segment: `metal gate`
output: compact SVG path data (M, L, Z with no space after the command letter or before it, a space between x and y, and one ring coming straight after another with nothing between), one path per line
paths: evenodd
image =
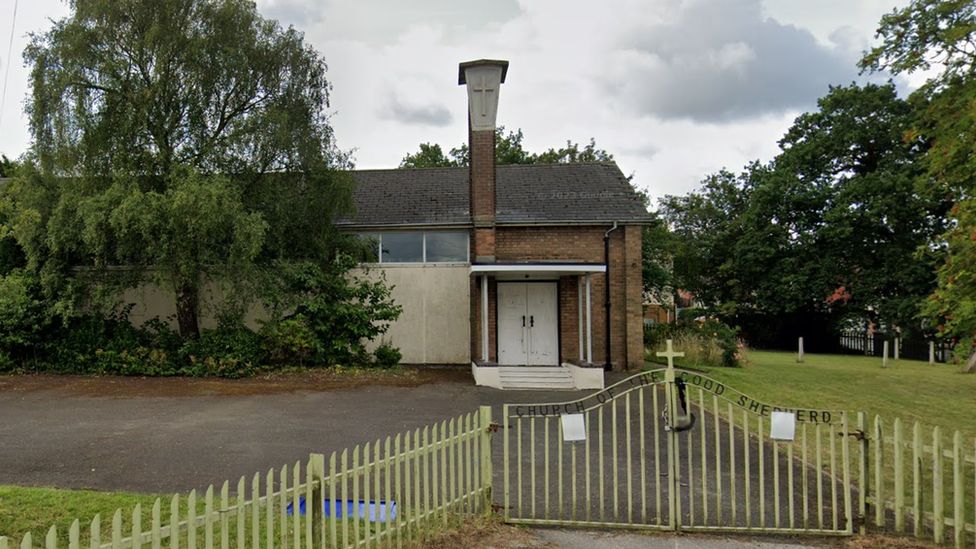
M643 372L587 397L572 402L504 405L503 410L503 503L505 520L510 523L655 529L659 530L806 533L825 535L851 535L852 529L849 429L846 412L774 407L756 400L702 374L674 368L669 341L668 368Z

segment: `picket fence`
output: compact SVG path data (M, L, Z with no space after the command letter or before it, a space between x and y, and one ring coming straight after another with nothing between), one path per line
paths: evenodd
M940 427L925 432L917 421L908 433L900 418L887 425L878 415L869 428L866 414L861 413L858 418L861 441L859 472L859 506L863 520L860 531L864 532L869 523L876 528L913 536L918 539L930 539L939 544L951 543L955 548L976 547L976 439L966 441L959 431L954 432L950 444L946 441Z
M238 480L233 497L226 481L217 494L211 485L200 498L194 490L185 497L176 494L167 502L157 499L148 514L139 505L127 513L117 509L109 523L97 515L85 528L75 519L66 536L52 526L42 539L26 534L18 544L0 535L0 549L218 549L330 549L398 547L421 542L466 516L492 511L491 407L450 420L326 456L314 453L303 467L301 462ZM858 429L851 434L861 439L851 457L857 461L856 499L859 507L857 532L890 531L963 549L976 547L976 440L966 440L957 430L948 443L940 427L926 431L916 422L909 431L900 419L887 423L877 416L870 425L866 413L858 413ZM310 502L325 502L327 510Z
M327 460L323 454L313 454L303 469L302 462L254 475L249 486L244 476L237 482L236 493L232 498L228 481L223 484L217 498L211 485L201 499L194 490L185 498L175 494L166 505L157 498L151 510L149 524L144 525L143 509L138 505L128 513L117 510L108 525L97 515L86 528L83 539L80 521L73 521L66 540L51 526L43 540L35 541L28 532L17 546L5 537L0 537L0 549L59 549L145 549L301 549L371 547L397 547L424 540L464 515L490 512L491 504L490 406L478 411L441 423L332 454Z

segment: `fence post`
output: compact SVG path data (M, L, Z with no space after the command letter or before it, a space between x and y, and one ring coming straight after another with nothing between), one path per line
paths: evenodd
M929 362L930 366L935 364L935 342L933 341L929 341Z
M883 478L883 440L882 421L880 415L875 415L874 428L872 438L874 445L874 477L875 485L874 496L875 506L875 525L881 528L885 527L884 518L884 512L885 508Z
M934 522L933 533L934 541L938 544L943 544L945 541L944 528L945 524L944 505L944 490L942 436L941 427L935 427L933 434L932 455L933 453L933 506Z
M804 363L804 342L803 337L798 337L798 354L797 363Z
M956 549L962 549L965 541L965 529L964 482L963 474L965 457L962 451L963 440L961 434L958 430L954 432L952 456L953 464L953 487L954 491L953 496L954 540Z
M480 425L482 434L480 463L481 461L480 473L482 478L483 494L483 511L485 515L490 515L492 511L493 491L493 471L491 459L492 454L491 449L492 432L491 428L492 420L492 410L491 406L480 406L479 414L480 416Z
M311 491L310 501L306 501L306 515L312 529L312 541L313 545L311 549L315 549L315 544L319 544L318 547L324 549L325 545L324 532L324 492L323 488L325 473L325 455L312 453L310 457L308 467L309 475L313 484ZM298 514L298 509L295 509L294 513ZM256 500L253 505L259 505Z
M882 368L888 368L889 346L888 340L883 340L883 353Z
M859 533L862 535L866 534L867 512L867 500L869 483L868 478L869 452L869 438L867 432L867 417L865 412L858 412L858 430L861 434L859 442L860 448L859 471L859 511L860 519Z
M904 471L904 436L903 423L901 418L895 418L893 428L894 439L892 448L894 460L894 492L895 514L895 531L898 533L904 533L905 527L905 491L904 480L905 476Z
M896 337L894 341L894 349L893 356L896 361L900 359L900 349L901 339L900 337Z

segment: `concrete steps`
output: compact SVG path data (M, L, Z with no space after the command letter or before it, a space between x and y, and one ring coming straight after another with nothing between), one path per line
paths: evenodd
M550 367L530 366L499 367L499 377L503 389L530 389L553 390L576 390L576 384L568 368L557 366Z

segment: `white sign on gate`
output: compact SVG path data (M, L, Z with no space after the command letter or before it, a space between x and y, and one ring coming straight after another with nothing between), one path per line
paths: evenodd
M774 411L771 414L770 438L777 440L793 441L795 437L795 432L796 418L793 413Z
M563 436L563 440L567 442L578 441L582 441L586 440L586 434L584 418L584 414L569 414L561 416Z

